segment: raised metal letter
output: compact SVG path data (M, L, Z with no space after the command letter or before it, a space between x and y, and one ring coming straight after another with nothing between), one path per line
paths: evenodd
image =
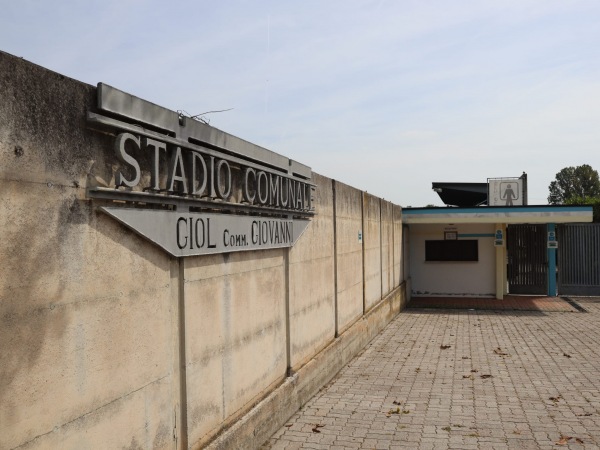
M137 146L138 150L140 147L140 138L129 133L122 133L117 136L114 147L117 158L123 163L131 166L134 170L135 175L132 180L127 180L121 171L117 172L115 180L115 183L117 187L122 185L130 187L134 187L140 182L141 176L140 167L138 161L130 155L126 153L125 147L125 143L129 140L133 141Z

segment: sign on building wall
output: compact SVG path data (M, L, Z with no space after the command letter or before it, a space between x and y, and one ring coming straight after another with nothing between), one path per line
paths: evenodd
M501 229L496 229L494 236L494 246L499 247L505 246L504 245L504 237L503 230Z
M87 112L88 127L114 136L112 151L119 163L115 169L113 186L88 188L88 197L99 201L108 200L99 209L177 257L292 246L307 227L315 213L314 202L315 185L311 181L312 173L309 167L206 125L101 83L98 87L98 112Z
M490 178L488 181L488 206L511 206L524 205L523 179L519 178Z

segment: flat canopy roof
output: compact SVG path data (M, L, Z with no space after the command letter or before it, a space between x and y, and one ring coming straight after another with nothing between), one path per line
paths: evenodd
M446 205L451 205L461 207L472 207L479 206L483 204L487 204L488 198L488 183L444 182L432 182L432 188L439 196Z
M499 206L492 206L464 208L458 207L402 208L403 223L409 224L462 223L502 223L506 224L515 223L562 223L593 222L593 206L549 205L529 206L515 206L511 207Z

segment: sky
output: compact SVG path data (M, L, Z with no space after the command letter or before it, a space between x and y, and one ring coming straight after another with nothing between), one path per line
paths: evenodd
M516 177L528 172L529 204L546 204L549 184L563 167L587 164L600 170L600 2L596 0L343 0L166 1L150 0L18 0L1 0L0 49L92 86L102 82L170 109L194 115L217 110L229 110L202 116L210 125L310 166L314 171L403 206L444 205L431 187L432 182L483 182L492 177Z

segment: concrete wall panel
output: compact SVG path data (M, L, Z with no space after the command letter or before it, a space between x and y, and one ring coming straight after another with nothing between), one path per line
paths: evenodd
M387 295L393 289L394 281L394 242L393 211L393 206L390 202L382 201L381 204L381 263L382 271L381 275L382 289L382 296Z
M402 250L403 242L402 211L401 207L397 205L393 205L393 215L394 237L393 252L394 250L394 285L393 283L394 288L400 285L404 279L403 268L403 259Z
M381 229L380 222L381 214L379 198L366 193L363 195L364 203L363 211L364 217L363 224L364 222L364 263L365 303L367 311L382 299L381 258Z
M175 412L172 406L172 388L170 380L161 379L149 384L68 423L50 433L42 435L19 448L24 450L45 449L77 450L89 448L122 449L175 449L174 430L174 418Z
M303 364L333 339L335 334L334 301L335 292L334 283L333 193L331 179L313 173L313 181L317 186L315 203L318 213L295 245L289 252L289 296L291 367L296 368Z
M255 252L243 252L185 259L186 357L189 444L203 442L219 430L222 423L233 419L239 411L249 407L253 401L262 396L271 384L282 381L286 373L284 299L284 280L283 249Z
M359 232L362 233L362 192L340 182L336 182L336 198L337 284L338 322L338 331L341 332L363 314L363 275L362 244L359 240Z
M172 358L169 258L115 222L92 210L90 202L84 200L84 187L92 165L110 160L105 157L107 137L92 135L85 128L85 111L93 105L94 89L16 58L0 53L0 73L11 75L0 78L0 209L2 241L0 248L3 275L0 279L0 361L0 448L8 448L23 445L50 447L43 442L57 442L56 449L75 444L74 425L98 411L106 411L103 419L107 424L118 420L119 412L106 406L116 403L132 412L128 417L132 423L148 423L147 436L158 436L161 427L167 427L171 436L174 422L172 407L150 412L132 406L138 391L154 392L151 396L162 405L160 385L172 383ZM125 446L144 433L114 433L114 446Z

